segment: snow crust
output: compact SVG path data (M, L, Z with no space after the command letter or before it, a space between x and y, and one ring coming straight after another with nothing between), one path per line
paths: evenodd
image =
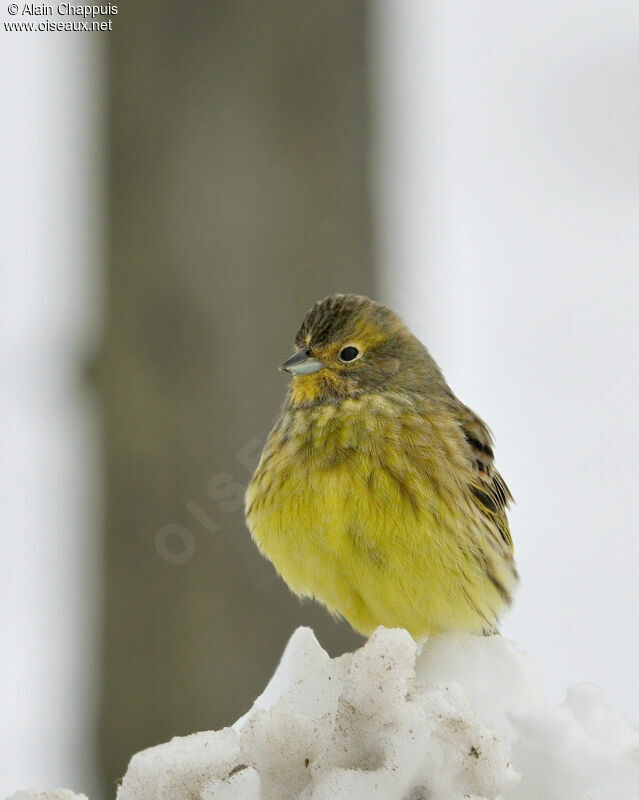
M588 684L569 689L565 702L555 707L544 705L540 670L513 644L500 636L484 637L454 634L432 638L419 650L406 631L381 629L357 652L331 660L309 629L299 628L291 638L274 677L248 713L232 727L215 733L199 733L140 753L133 758L118 794L118 800L289 800L326 800L333 798L376 800L443 800L493 798L505 800L610 800L639 798L639 734L605 704L601 690Z
M564 703L554 706L544 704L540 670L514 644L500 636L441 635L418 647L404 630L379 629L360 650L331 660L309 629L302 627L293 634L271 681L248 713L229 728L179 738L133 755L116 800L330 800L497 800L639 800L639 733L605 703L601 689L587 683L569 688ZM69 793L17 793L11 800L85 800Z

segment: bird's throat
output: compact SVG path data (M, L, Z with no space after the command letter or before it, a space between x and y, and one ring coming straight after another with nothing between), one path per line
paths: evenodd
M347 396L339 379L327 369L322 369L316 373L294 377L291 385L289 399L292 407L310 407L342 398Z

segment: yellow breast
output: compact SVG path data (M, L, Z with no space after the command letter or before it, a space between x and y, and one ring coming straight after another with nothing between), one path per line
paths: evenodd
M257 470L247 490L247 522L260 549L270 559L294 593L316 597L332 611L345 617L354 628L367 635L380 625L406 628L416 639L443 630L492 630L505 604L493 578L510 587L514 581L509 552L500 545L463 491L468 465L459 448L460 434L452 420L438 419L436 425L425 410L417 412L399 397L370 395L332 405L287 410L271 433Z

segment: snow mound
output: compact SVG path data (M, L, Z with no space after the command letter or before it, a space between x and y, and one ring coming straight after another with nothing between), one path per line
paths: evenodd
M118 793L118 800L294 800L328 800L334 798L377 800L489 800L570 800L577 797L592 800L639 800L639 734L606 705L600 690L587 684L570 689L564 703L554 707L544 705L540 671L515 645L500 636L442 635L427 641L420 651L406 631L379 629L360 650L331 660L309 629L299 628L291 638L275 675L249 712L231 728L177 739L134 756Z
M414 800L639 800L639 733L605 703L601 690L588 684L572 687L562 705L544 705L540 670L512 643L500 636L440 635L418 647L404 630L379 629L360 650L331 660L309 629L300 628L292 636L272 680L247 714L229 728L179 738L134 755L118 792L117 800ZM19 793L10 800L86 800L65 791L49 794Z

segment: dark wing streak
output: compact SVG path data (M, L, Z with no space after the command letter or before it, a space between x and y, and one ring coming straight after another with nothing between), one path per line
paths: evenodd
M513 547L506 512L513 498L505 482L494 466L493 440L490 431L483 421L466 406L462 406L459 412L461 430L466 442L473 475L469 487L471 500L498 530L501 537L512 553Z

